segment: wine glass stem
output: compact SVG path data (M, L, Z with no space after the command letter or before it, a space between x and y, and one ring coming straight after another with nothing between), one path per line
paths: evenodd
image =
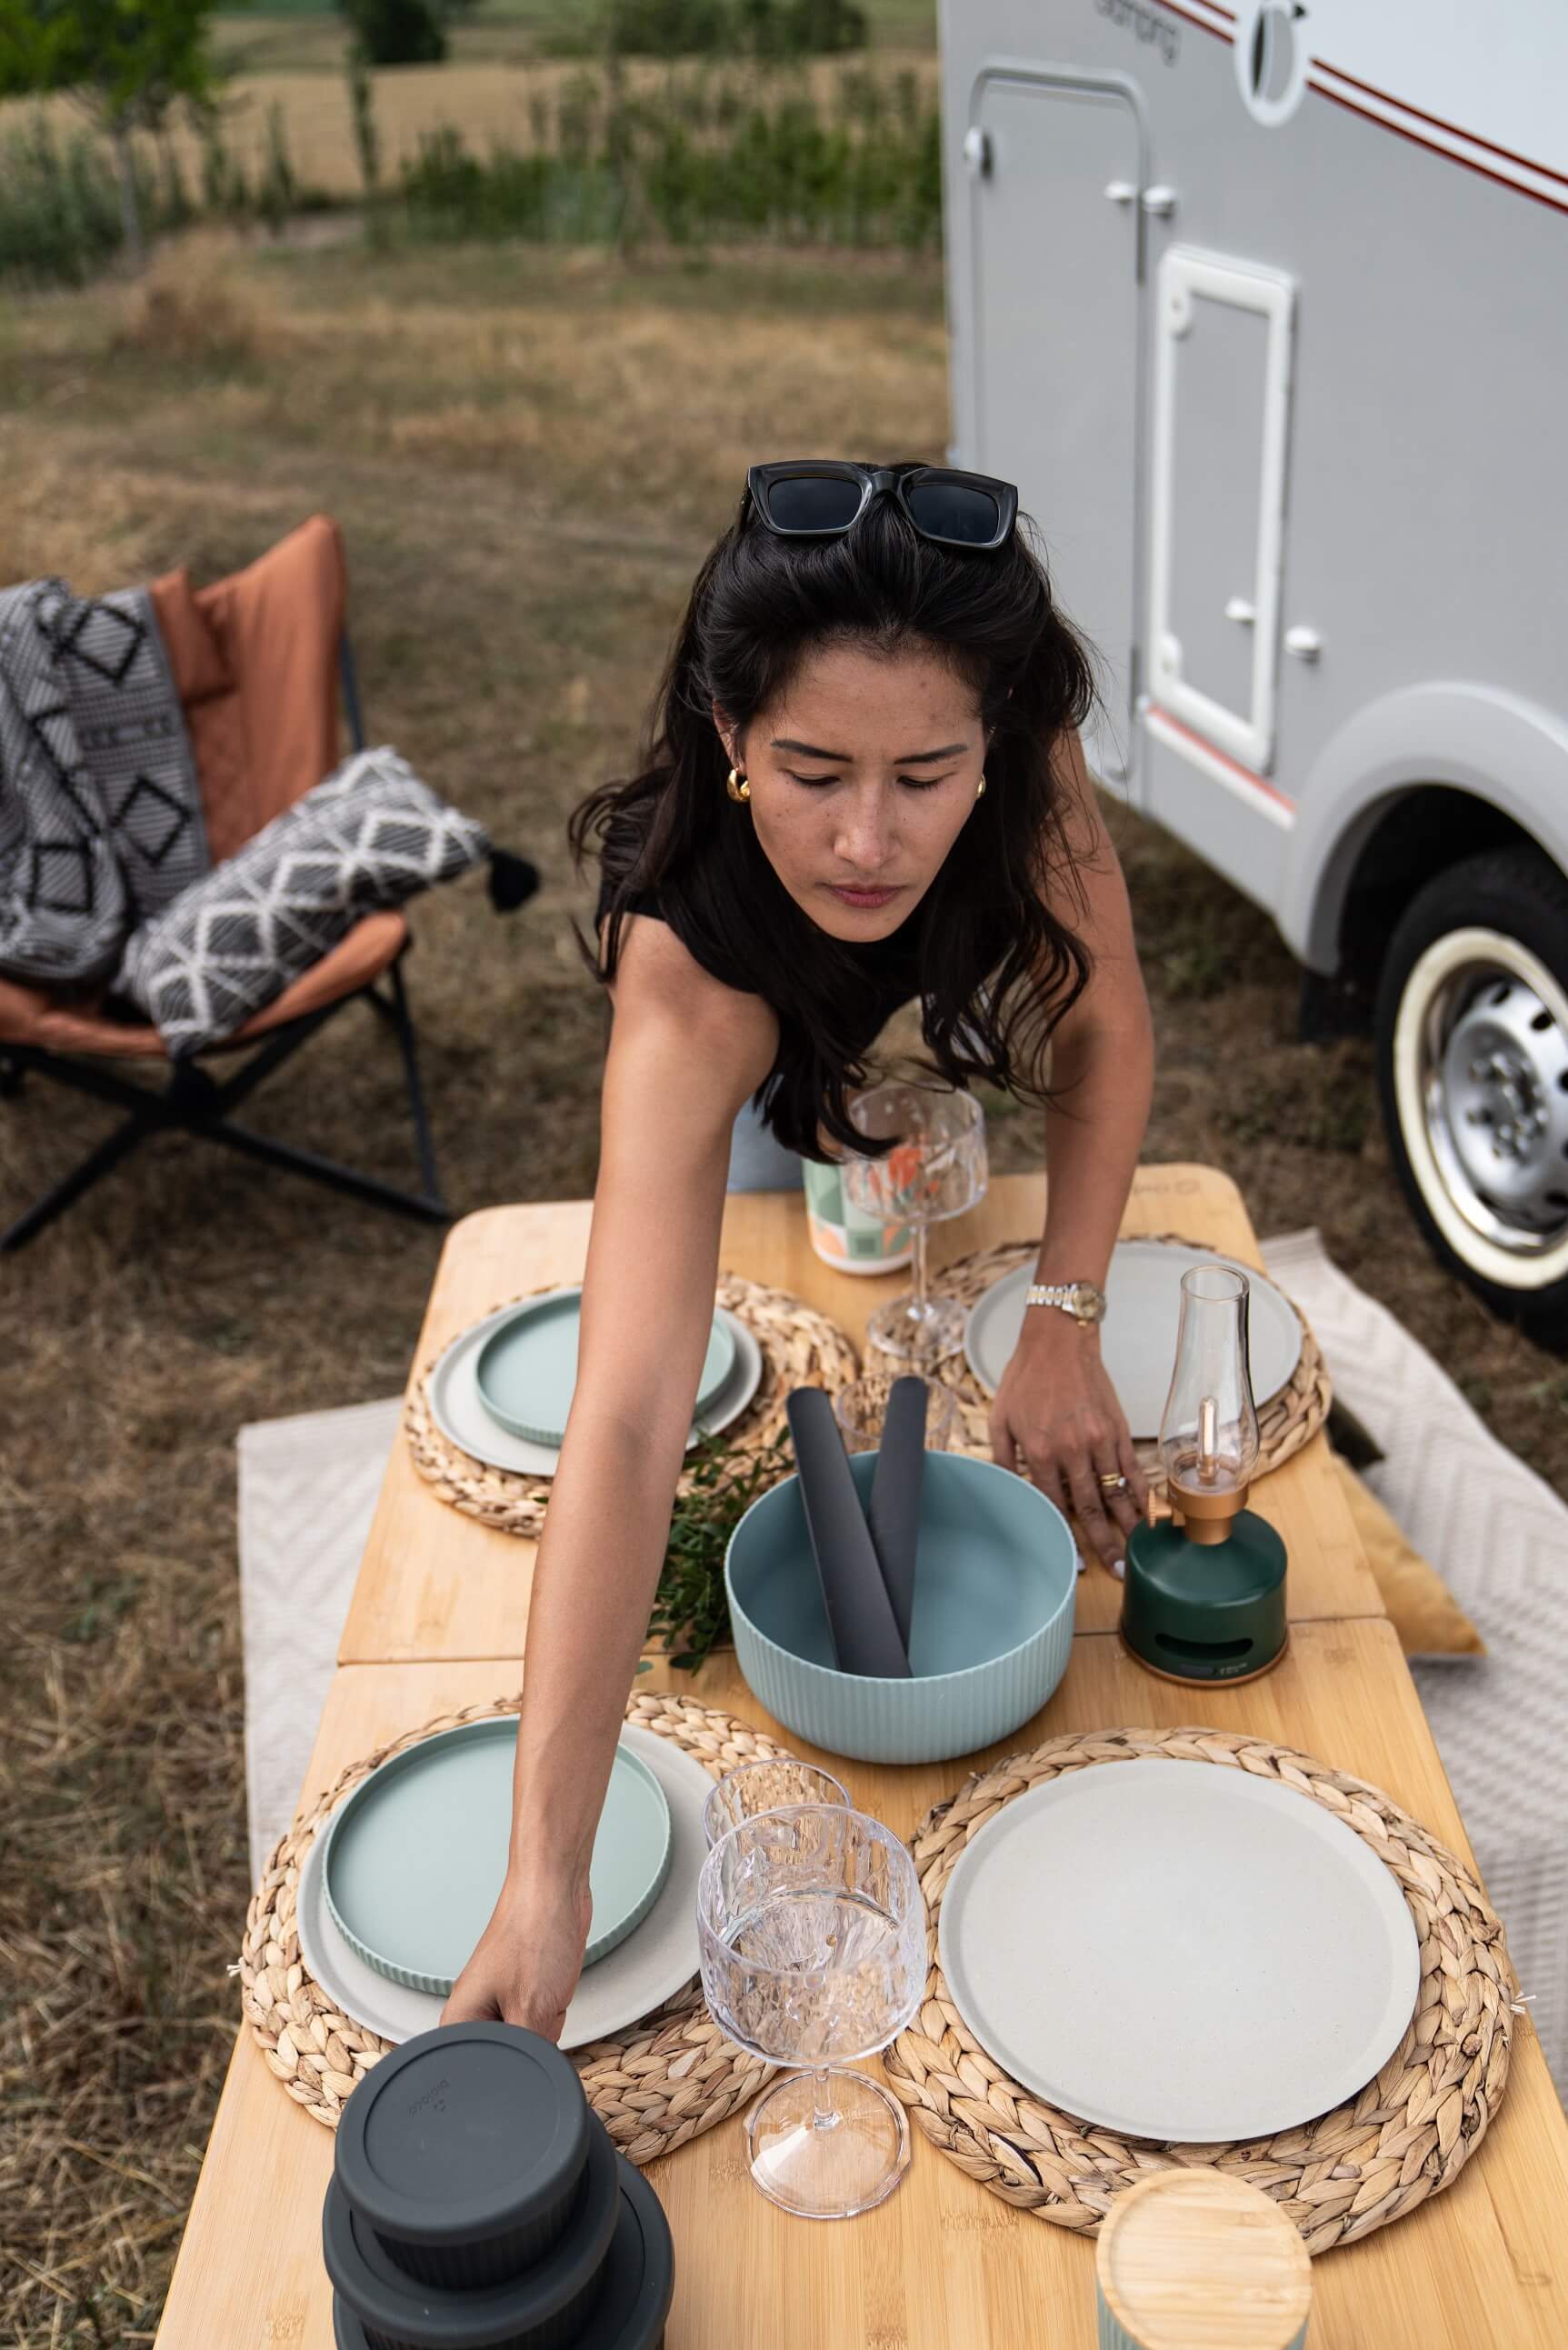
M913 1245L910 1319L922 1324L928 1315L928 1249L929 1225L921 1221L913 1226Z
M813 2127L818 2131L831 2130L838 2126L841 2117L833 2104L828 2083L828 2074L826 2068L814 2068L812 2074L814 2095Z

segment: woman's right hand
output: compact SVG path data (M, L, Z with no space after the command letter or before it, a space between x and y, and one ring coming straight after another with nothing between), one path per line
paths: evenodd
M485 1930L441 2012L441 2024L494 2019L525 2027L556 2043L580 1975L591 1917L591 1896L586 1876L580 1883L545 1875L526 1878L509 1874Z

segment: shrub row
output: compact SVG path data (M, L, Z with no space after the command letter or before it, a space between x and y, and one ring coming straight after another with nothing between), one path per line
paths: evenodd
M719 68L670 74L661 88L628 92L624 77L607 70L575 73L552 98L534 96L524 139L476 152L451 125L426 133L395 183L368 186L366 205L379 240L398 230L419 238L519 238L557 242L633 242L650 236L684 244L743 238L932 250L940 244L940 126L936 101L912 72L884 78L863 68L843 68L826 93L791 69ZM33 284L83 284L112 262L123 240L120 193L110 150L85 130L66 138L43 115L0 136L0 277ZM278 228L293 214L328 201L302 183L291 160L282 109L274 105L261 157L248 164L225 143L220 117L206 129L196 168L182 167L174 148L140 145L135 164L141 221L149 237L202 220L259 221ZM363 87L362 160L376 153L369 78Z

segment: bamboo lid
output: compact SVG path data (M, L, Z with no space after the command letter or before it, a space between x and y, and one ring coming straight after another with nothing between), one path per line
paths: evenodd
M1311 2301L1310 2260L1298 2230L1266 2195L1241 2179L1206 2168L1160 2169L1116 2199L1099 2234L1097 2280L1105 2307L1137 2350L1291 2350L1303 2337Z

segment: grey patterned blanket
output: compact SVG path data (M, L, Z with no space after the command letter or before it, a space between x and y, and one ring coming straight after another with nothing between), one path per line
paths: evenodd
M62 579L44 578L0 591L0 974L54 991L103 984L113 974L130 930L167 905L210 867L198 785L182 714L148 593L135 588L90 600L76 598Z

